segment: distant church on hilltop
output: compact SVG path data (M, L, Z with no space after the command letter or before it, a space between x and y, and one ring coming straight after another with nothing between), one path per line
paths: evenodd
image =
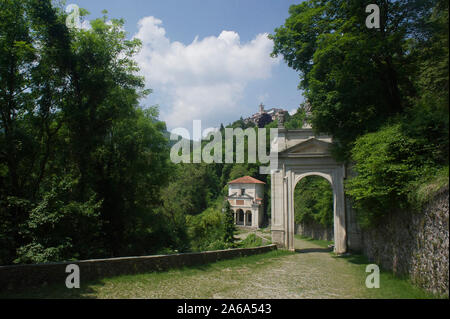
M245 176L229 182L229 189L227 199L229 202L234 214L234 220L236 225L254 228L261 228L263 221L263 211L264 187L265 183L250 176Z
M271 122L279 119L280 116L286 114L287 112L286 110L279 108L272 108L268 110L264 110L264 105L261 103L259 106L259 112L254 114L248 118L244 119L244 123L248 124L249 122L253 123L257 126L261 126L259 125L263 119L268 119L268 122Z

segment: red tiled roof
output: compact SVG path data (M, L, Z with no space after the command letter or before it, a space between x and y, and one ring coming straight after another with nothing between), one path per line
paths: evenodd
M265 183L252 177L248 176L244 176L244 177L239 178L229 182L228 184L261 184L265 184Z

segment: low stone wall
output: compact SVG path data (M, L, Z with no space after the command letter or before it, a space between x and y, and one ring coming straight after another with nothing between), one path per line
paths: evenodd
M296 234L312 238L318 240L326 240L330 241L334 240L333 229L333 227L327 227L317 223L303 223L299 224L295 224L295 233Z
M449 192L448 187L441 191L420 213L404 212L398 212L387 216L379 226L373 229L362 231L363 252L369 259L383 268L391 270L396 274L409 276L415 284L433 293L448 295L449 283Z
M34 287L55 283L60 283L65 286L65 279L69 274L65 272L66 266L70 264L75 264L79 266L80 270L80 283L103 278L126 274L134 274L166 270L172 268L176 268L206 264L221 260L258 254L276 250L276 245L269 245L261 247L234 249L193 253L188 253L169 255L163 255L102 259L55 263L42 264L24 265L0 266L0 290L5 290L23 287L25 288Z

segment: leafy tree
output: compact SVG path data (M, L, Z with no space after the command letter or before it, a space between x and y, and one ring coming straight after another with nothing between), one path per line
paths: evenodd
M166 216L156 212L161 200L160 191L168 177L168 143L164 135L165 125L157 120L158 113L156 108L140 109L139 100L150 92L144 88L144 79L137 75L138 68L132 57L141 46L138 40L126 40L122 20L112 19L109 24L106 17L91 22L92 30L67 29L63 9L53 6L51 1L28 0L24 1L6 0L0 3L0 147L0 217L2 221L0 228L0 263L57 261L76 258L104 257L131 254L145 254L159 249L159 237L164 230Z
M294 115L290 115L286 118L285 123L285 128L290 129L301 129L303 126L306 119L306 115L305 111L303 107L299 107Z
M228 203L228 199L225 203L223 211L224 215L224 242L228 244L233 244L234 242L234 236L235 228L233 211L231 210L229 202Z
M351 143L360 135L377 130L391 116L401 112L411 104L407 97L416 94L411 78L415 73L416 62L411 55L411 49L414 42L411 37L417 34L425 38L427 34L420 29L420 24L434 2L414 1L374 1L379 5L382 15L380 30L368 29L365 24L366 15L364 12L367 2L358 0L346 1L321 1L311 0L290 7L289 12L290 16L282 27L277 28L271 37L274 41L273 55L282 54L287 64L301 73L302 77L299 87L303 89L312 106L313 126L317 131L329 133L338 140L337 154L341 154L341 158L348 158Z
M391 118L388 124L375 133L367 134L357 139L351 152L358 175L347 183L347 192L355 199L355 205L365 226L378 222L386 213L399 208L417 209L414 198L421 197L416 193L427 186L423 183L434 183L435 179L448 178L448 153L449 145L448 134L449 128L448 119L448 2L440 0L425 18L422 28L428 33L426 37L417 39L413 54L417 59L417 73L415 84L419 96L407 96L411 104L401 115Z
M261 115L261 116L258 120L257 126L260 128L266 127L265 126L273 121L272 118L269 114L265 113Z
M365 28L365 20L367 15L364 11L367 3L359 0L343 1L323 1L311 0L290 7L289 16L284 25L276 29L271 37L274 41L273 55L282 54L287 64L299 72L302 78L299 87L304 90L312 110L312 123L315 130L333 135L335 139L334 154L336 159L353 163L358 175L347 183L347 193L353 197L354 204L364 224L371 225L388 212L407 207L409 198L415 198L415 186L421 181L430 180L441 172L448 172L448 129L448 1L437 0L429 1L374 1L380 7L381 23L379 30Z
M0 3L0 117L0 165L2 172L0 179L0 214L4 227L0 227L0 263L11 262L16 255L16 249L26 244L28 240L24 235L29 214L39 196L40 189L54 159L54 148L61 126L60 115L57 111L63 102L66 85L65 77L68 64L67 55L69 51L69 34L62 23L62 19L52 7L50 2L5 0Z

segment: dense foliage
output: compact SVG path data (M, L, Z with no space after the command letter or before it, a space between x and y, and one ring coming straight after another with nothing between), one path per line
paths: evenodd
M300 72L302 79L299 87L303 89L311 105L313 127L318 131L329 133L336 138L334 153L337 159L354 163L354 169L357 174L347 185L347 193L351 196L365 224L370 224L385 213L409 205L408 198L417 198L413 194L418 183L426 181L439 174L448 174L449 127L448 122L448 1L437 0L431 1L374 1L381 10L380 29L368 29L365 24L367 2L358 0L345 1L311 0L290 7L290 16L282 27L277 28L272 36L275 44L273 54L282 54L288 65Z
M307 176L299 181L294 192L294 201L295 223L319 224L328 227L333 227L333 192L330 183L322 177L318 176Z
M169 174L167 141L162 134L166 126L157 120L158 113L155 108L140 109L139 99L149 93L144 87L144 80L136 74L137 68L133 58L141 43L135 40L127 40L122 28L124 21L112 19L108 24L106 17L91 22L92 30L68 29L65 24L65 15L61 9L53 7L50 1L24 1L2 0L0 6L0 264L56 261L80 258L105 257L156 252L165 243L159 239L165 232L167 222L155 210L160 204L160 190Z

